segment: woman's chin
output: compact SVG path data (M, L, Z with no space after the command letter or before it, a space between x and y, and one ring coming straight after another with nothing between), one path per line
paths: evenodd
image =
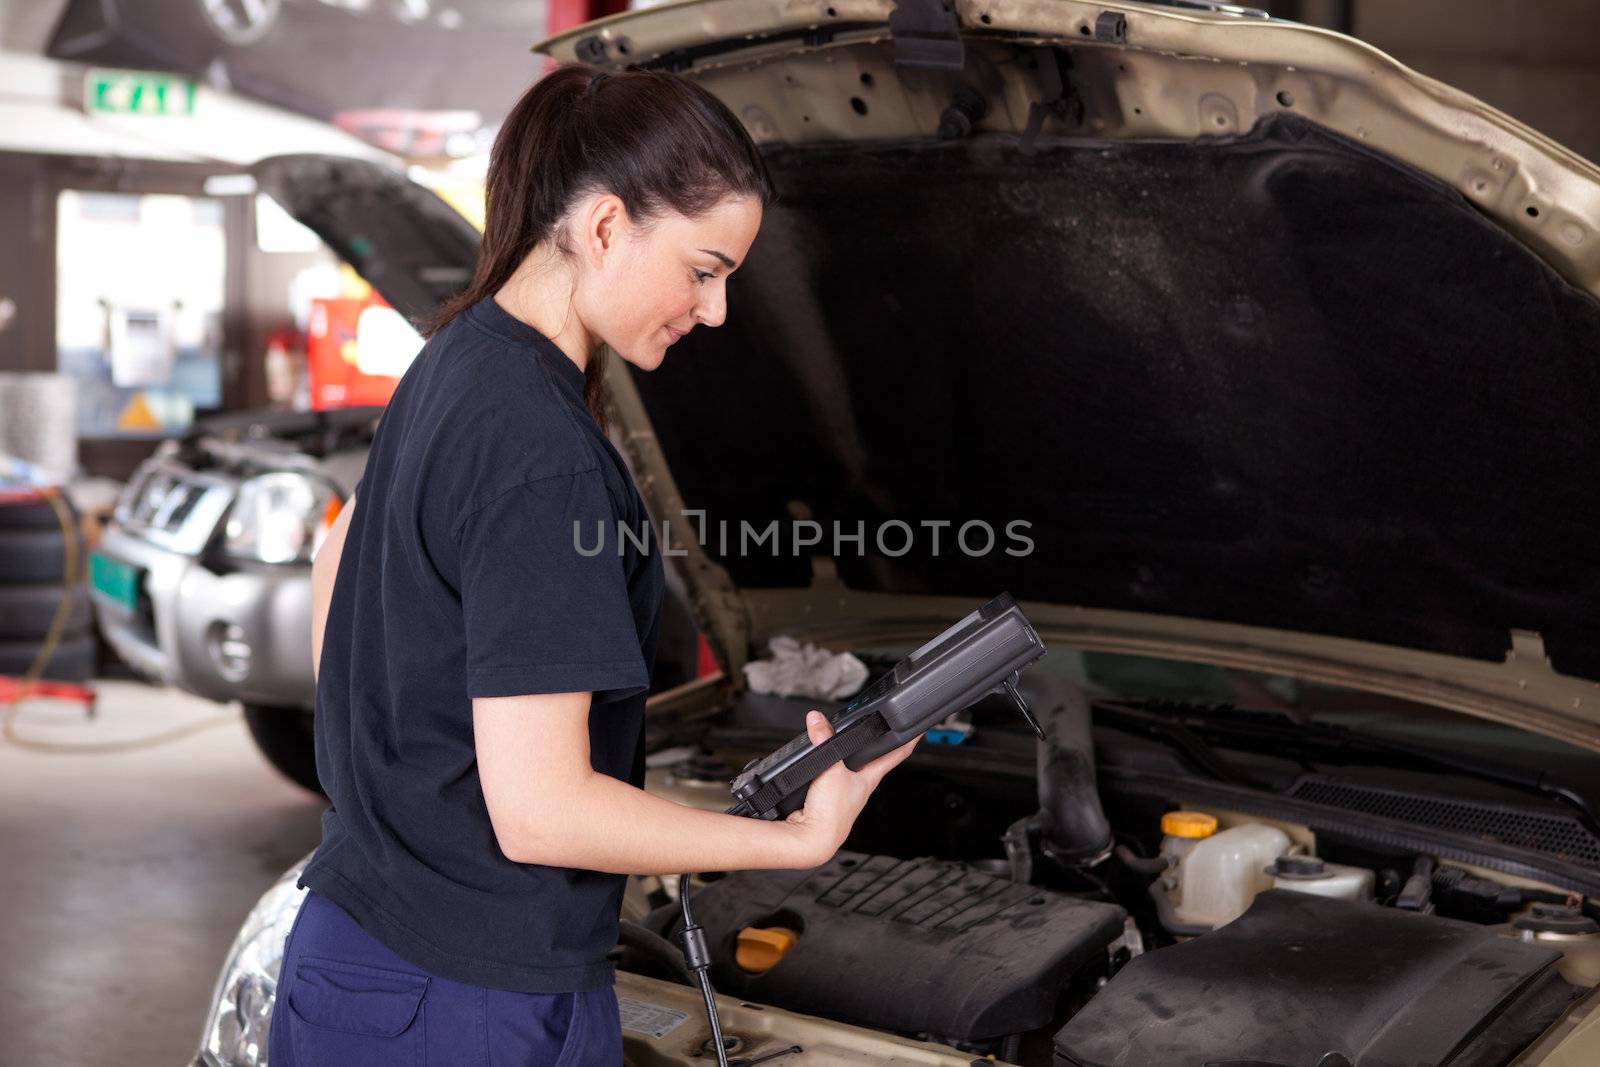
M635 350L637 355L624 356L625 361L643 371L649 372L658 368L664 361L667 355L667 345L649 345Z

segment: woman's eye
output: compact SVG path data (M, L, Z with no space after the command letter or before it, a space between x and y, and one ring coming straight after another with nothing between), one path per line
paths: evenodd
M694 272L697 282L702 283L707 280L716 276L711 273L695 270Z

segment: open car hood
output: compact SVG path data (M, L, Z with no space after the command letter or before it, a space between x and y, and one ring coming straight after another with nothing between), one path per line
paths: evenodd
M470 283L480 234L463 216L435 194L393 169L349 157L302 154L267 157L251 167L259 189L314 232L408 320L420 328L444 301Z
M764 146L781 195L730 287L727 323L685 336L653 375L611 360L609 382L620 428L655 512L669 521L702 618L731 674L771 634L788 629L838 644L893 632L914 640L1004 588L1019 597L1048 640L1278 672L1443 704L1600 747L1600 567L1600 478L1600 169L1508 117L1345 36L1280 21L1173 7L1046 0L999 5L875 0L688 0L592 22L535 46L560 61L675 69L718 94ZM989 552L969 555L954 535L975 520L996 534ZM797 516L821 526L821 545L796 548L789 539ZM738 537L778 526L778 548Z
M832 645L922 639L1003 588L1017 596L1048 643L1220 664L1379 692L1475 713L1600 749L1600 571L1591 560L1600 538L1600 367L1600 169L1470 97L1418 75L1358 41L1291 23L1176 8L1037 0L990 7L878 0L686 0L592 22L536 46L558 60L676 69L720 95L764 146L780 193L745 264L730 278L728 322L680 339L663 368L647 376L612 358L607 377L616 428L731 685L768 636L787 630ZM260 181L414 320L467 280L477 236L436 197L365 164L296 157L259 166ZM821 543L795 547L796 518L816 523Z

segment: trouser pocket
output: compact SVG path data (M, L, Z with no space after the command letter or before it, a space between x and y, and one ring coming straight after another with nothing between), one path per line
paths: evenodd
M290 1035L297 1067L425 1067L423 998L430 980L427 976L315 957L301 957L296 963L287 998Z
M566 1067L583 1061L574 1058L584 1039L580 1010L582 996L578 993L534 994L492 990L486 990L487 1030L491 1067Z

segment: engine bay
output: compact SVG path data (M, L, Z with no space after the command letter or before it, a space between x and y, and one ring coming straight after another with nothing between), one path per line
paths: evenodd
M1600 985L1600 841L1584 803L1519 781L1509 765L1336 730L1317 716L1163 697L1131 700L1081 679L1035 670L1022 683L1048 734L1039 742L1001 702L978 704L883 781L845 846L828 864L812 870L706 873L693 898L712 953L715 987L726 995L1034 1067L1212 1064L1338 1067L1399 1063L1483 1067L1510 1063ZM652 788L719 811L739 762L788 737L815 701L742 693L732 706L683 733L652 739ZM620 970L683 981L669 951L682 922L664 886L617 957Z

